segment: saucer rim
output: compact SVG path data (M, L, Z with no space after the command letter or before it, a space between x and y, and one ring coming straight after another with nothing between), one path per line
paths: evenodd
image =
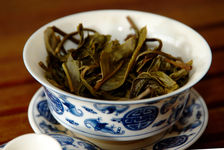
M202 105L204 114L203 124L202 124L200 129L197 133L196 131L196 136L187 143L184 144L180 147L174 148L176 149L180 149L178 148L185 149L189 147L195 143L201 136L204 132L207 126L209 117L208 113L208 109L206 104L202 96L193 88L191 88L190 91L192 93L196 96L198 97L198 99ZM28 107L28 120L31 127L35 133L42 133L41 131L36 124L33 117L33 112L34 104L39 96L40 94L44 89L43 87L40 87L34 94L32 98L31 99L30 103ZM165 135L162 139L166 137ZM66 133L65 135L67 135ZM1 147L0 149L1 150Z
M202 125L201 124L201 128L196 134L196 136L187 143L184 144L179 148L184 149L186 149L194 144L202 135L207 127L208 123L209 116L208 111L208 109L206 103L203 98L196 89L192 88L190 90L194 95L198 96L198 100L200 100L201 105L202 103L204 114L204 121ZM173 149L175 150L180 149L178 148Z

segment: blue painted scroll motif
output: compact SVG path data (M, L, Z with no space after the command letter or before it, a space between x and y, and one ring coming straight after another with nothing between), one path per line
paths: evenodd
M78 148L77 146L73 144L75 141L73 138L67 136L63 136L59 134L58 135L56 134L51 135L59 142L62 147L65 146L71 145L72 146Z
M74 125L78 126L80 124L78 123L73 120L66 118L65 120L71 124Z
M185 124L186 123L188 118L192 117L194 110L194 109L198 109L202 106L200 104L196 104L194 98L192 101L192 104L188 106L187 105L182 114L182 116L179 121L180 123ZM199 120L201 116L201 112L198 112L196 117L197 117Z
M174 134L175 132L179 135L177 136L172 136L164 139L156 143L153 147L154 150L159 150L172 148L173 149L178 149L178 147L183 146L188 142L186 141L193 140L189 138L189 137L196 134L197 133L197 129L200 125L201 127L202 122L201 117L202 119L202 105L198 103L196 103L196 101L193 96L189 94L187 98L187 102L181 117L172 127L169 132L169 133Z
M178 122L181 126L186 125L189 119L193 120L195 121L190 121L193 123L191 123L186 126L182 127L183 128L178 127L178 124L175 124L173 127L173 131L179 132L183 132L183 131L185 132L189 130L191 131L192 130L196 128L202 124L200 123L202 123L200 119L201 119L202 114L201 109L200 111L201 105L196 103L195 104L195 99L192 99L191 101L192 103L190 105L186 106L183 112L181 117ZM193 113L193 112L196 112L195 117Z
M64 112L64 108L62 104L58 98L54 95L51 93L45 88L46 93L49 98L50 101L49 102L50 107L52 107L55 112L60 115L62 115Z
M78 117L82 117L83 115L83 114L82 110L76 108L76 106L70 103L66 98L67 97L61 97L63 101L64 102L62 102L65 107L66 107L66 111L67 111L74 115Z
M66 133L66 131L63 131L59 129L55 126L51 125L53 124L48 124L44 121L43 120L39 123L39 126L43 131L44 129L44 133L52 133L52 132L56 133L60 132L61 133Z
M169 117L167 123L170 124L174 122L178 119L180 119L178 117L180 116L181 112L183 109L185 105L186 104L180 104L175 107L177 108L172 108L172 113Z
M90 150L97 150L100 149L95 146L86 142L82 141L78 141L77 144L83 147L85 148L83 149Z
M109 126L111 125L108 125L108 123L104 123L100 122L101 119L100 118L94 119L96 118L92 118L90 119L86 119L84 122L84 123L87 128L91 128L91 127L96 131L105 132L103 133L118 134L124 134L125 131L120 129L122 128L120 127L119 126L116 130L116 127L113 125Z
M168 119L162 119L164 120L160 120L160 121L153 124L152 127L157 127L163 125L166 121Z
M102 112L102 113L109 114L115 113L116 117L117 116L122 113L126 111L127 109L128 111L129 106L127 105L113 105L99 104L94 104L94 107L98 110Z
M96 112L92 109L85 106L82 106L82 108L83 108L88 112L93 114L97 114L97 112Z
M167 113L173 106L173 103L174 105L176 101L178 97L179 96L174 96L176 97L170 98L172 99L164 103L160 110L160 113L163 114Z
M100 148L92 143L79 138L73 138L65 135L57 134L49 134L53 137L58 141L61 146L62 146L63 150L73 150L77 149L88 150L99 150Z
M41 101L37 104L37 109L40 115L38 115L43 117L51 123L54 124L59 124L53 116L50 111L48 107L48 104L46 99L45 99Z
M182 136L177 136L171 137L164 139L157 143L153 146L153 150L161 150L175 147L179 146L186 142L188 139L188 135L180 135Z

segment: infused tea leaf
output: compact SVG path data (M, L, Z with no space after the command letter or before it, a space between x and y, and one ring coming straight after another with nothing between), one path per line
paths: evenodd
M145 27L140 30L139 37L138 41L137 46L134 51L128 63L125 63L118 72L113 78L109 79L107 83L104 84L107 84L102 86L102 87L105 91L105 89L108 91L113 90L115 88L117 88L121 86L125 81L135 62L137 56L146 38L146 34L147 32L146 27ZM106 86L107 88L105 88ZM112 85L114 86L111 86Z
M135 100L153 97L165 94L173 91L184 85L188 80L189 76L189 72L192 68L192 61L184 63L181 58L173 56L162 51L162 47L163 43L160 39L147 37L147 31L146 27L138 29L138 27L130 17L127 17L129 24L134 31L134 35L129 33L122 43L116 39L112 40L111 35L104 35L92 29L86 28L80 23L75 31L68 33L54 26L46 28L44 32L44 43L48 54L46 62L47 63L39 62L40 67L45 71L45 76L48 81L55 86L64 90L80 96L100 99L117 100L126 100L131 99ZM76 45L69 49L65 49L67 40L71 41Z
M157 78L146 72L144 72L140 74L139 75L132 83L132 85L130 93L130 98L134 98L136 99L141 98L137 96L141 95L142 97L141 93L145 92L143 96L145 96L146 92L149 97L152 97L164 94L165 92L163 85L162 87L161 85Z
M55 55L55 50L57 46L60 41L60 38L57 36L56 35L52 28L50 27L48 27L44 32L44 39L45 45L47 52L53 55Z
M120 45L118 41L113 41L107 45L103 51L102 52L100 58L100 63L102 75L103 77L101 81L105 81L106 78L109 81L107 81L102 85L101 89L106 91L110 91L115 89L119 87L124 83L125 78L124 76L128 66L127 65L123 65L125 59L129 57L133 52L135 49L135 45L136 41L134 37L130 37L126 42L121 45ZM108 76L112 77L109 79ZM99 83L98 86L96 87L99 87Z
M147 35L147 31L146 27L145 27L141 29L139 34L139 38L138 41L137 46L129 62L127 70L125 73L125 79L132 68L134 64L138 54L141 48L145 41Z
M173 91L178 88L178 84L167 75L163 72L159 71L155 71L157 72L150 72L151 75L156 79L157 79L158 82L165 88L165 92L168 93L172 91Z
M186 69L181 69L177 71L172 73L173 74L168 75L171 76L169 77L176 81L182 78L183 78L188 75L188 71L187 73Z
M71 93L72 92L78 93L77 92L77 90L80 85L80 73L78 63L78 61L73 59L74 58L70 55L72 54L69 54L67 60L64 64L67 69L67 71L70 77L71 83L70 83L71 85L69 86L72 87L72 91L71 89L70 87Z
M102 90L106 91L110 91L115 89L121 86L124 82L125 76L124 78L125 72L126 72L128 67L128 62L127 64L125 60L123 65L122 63L122 65L120 69L119 69L115 75L114 75L104 83L101 87Z

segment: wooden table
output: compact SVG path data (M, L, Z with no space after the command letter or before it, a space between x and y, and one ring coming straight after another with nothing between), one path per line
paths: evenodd
M69 0L65 1L55 0L34 0L30 1L6 0L1 2L0 9L0 145L22 134L33 132L29 124L27 114L28 106L32 96L41 85L33 79L24 66L22 58L23 47L26 41L33 32L43 25L57 18L82 11L101 9L131 9L145 11L159 14L176 19L190 26L200 33L208 42L211 47L213 55L213 62L208 74L194 87L202 96L207 104L209 112L209 120L207 128L199 140L189 148L205 148L224 147L224 68L223 64L224 56L224 0L179 0L173 1L163 0L148 1L150 0L83 0L79 1Z

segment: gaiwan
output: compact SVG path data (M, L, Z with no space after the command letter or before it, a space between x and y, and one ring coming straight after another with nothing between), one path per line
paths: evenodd
M175 20L155 14L143 12L126 10L98 10L75 14L58 19L47 24L36 31L28 40L25 45L23 55L25 66L34 78L43 85L49 107L52 114L59 123L71 131L90 137L103 140L122 141L136 140L152 136L161 132L172 126L180 117L187 101L191 96L188 90L198 82L205 75L209 68L211 63L211 52L207 43L199 34L189 27ZM127 15L132 18L127 21Z

